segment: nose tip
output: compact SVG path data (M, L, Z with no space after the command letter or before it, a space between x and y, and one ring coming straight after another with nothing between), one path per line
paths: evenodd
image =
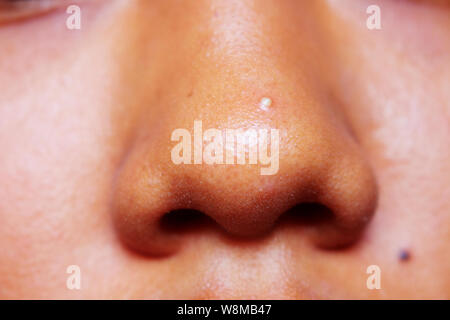
M214 222L217 228L234 237L251 238L269 234L277 229L278 222L293 211L298 216L306 217L312 213L305 204L315 204L322 209L311 214L319 219L308 219L299 230L299 237L309 237L312 243L321 247L334 248L349 245L358 239L374 212L377 198L377 188L372 172L357 144L321 117L305 119L301 121L292 117L291 121L272 121L269 126L280 128L279 139L279 170L274 175L261 175L261 164L251 165L247 154L246 164L195 163L194 149L190 157L192 161L187 163L175 163L171 157L175 141L170 146L158 139L137 143L126 159L118 175L113 200L113 210L114 223L122 241L132 249L149 255L163 255L173 253L181 247L185 234L176 228L166 228L173 220L166 218L176 211L179 216L194 211ZM171 137L170 128L157 136ZM258 125L267 127L267 121L261 120ZM195 138L191 137L191 148L195 146ZM186 220L179 219L178 224L187 224ZM207 139L202 139L200 143L205 147ZM195 127L193 122L190 127L192 135ZM245 149L248 154L250 150L248 143ZM219 130L225 138L226 132ZM204 232L200 229L193 232Z

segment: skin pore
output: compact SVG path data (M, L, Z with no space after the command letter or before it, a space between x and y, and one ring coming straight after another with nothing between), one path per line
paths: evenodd
M0 10L0 298L83 298L244 299L411 298L450 299L450 87L450 6L441 1L349 0L209 0L187 1L163 0L81 0L82 30L67 30L64 1L50 10L16 9L28 14ZM258 165L175 165L171 160L171 133L178 128L192 130L193 120L202 120L205 129L279 128L279 169L276 175L260 176ZM368 30L366 8L376 1L382 12L382 30ZM79 265L82 277L81 290L67 290L67 266ZM381 290L368 290L366 268L376 264L381 270ZM271 99L270 109L262 111L259 104L264 96Z

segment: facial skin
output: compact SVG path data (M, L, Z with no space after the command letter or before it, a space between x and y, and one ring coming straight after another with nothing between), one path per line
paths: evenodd
M0 298L51 298L276 299L333 299L450 298L450 89L450 7L439 1L214 0L182 1L168 0L78 1L82 11L82 30L67 30L64 0L56 9L0 23ZM174 165L170 159L172 131L181 127L192 131L194 120L202 120L204 128L276 128L280 130L279 172L263 177L255 165ZM368 30L366 8L375 2L381 7L382 30ZM366 268L372 264L381 268L381 290L368 290ZM81 290L67 290L67 266L78 265L81 270ZM263 111L257 105L264 96L273 100L269 110ZM401 250L409 251L409 259L399 260ZM196 214L177 211L191 208Z

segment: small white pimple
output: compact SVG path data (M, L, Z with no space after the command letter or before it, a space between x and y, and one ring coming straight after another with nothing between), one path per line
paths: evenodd
M265 111L267 111L271 105L272 104L272 100L269 98L265 97L263 98L262 98L259 104L260 108L261 109Z

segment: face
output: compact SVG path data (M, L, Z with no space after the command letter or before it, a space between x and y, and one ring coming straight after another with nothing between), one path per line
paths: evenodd
M66 27L68 1L56 1L48 9L38 0L11 5L11 0L1 0L0 13L0 298L114 298L213 299L450 298L450 87L450 8L447 1L377 0L381 15L381 30L367 28L369 0L266 1L74 0L81 9L81 30L71 30ZM194 124L201 122L203 132L214 127L221 136L228 130L278 130L278 140L268 140L267 148L278 145L278 167L269 174L261 174L263 163L195 163L194 157L207 157L193 147L207 148L207 138L194 141ZM172 156L179 140L172 139L174 131L181 128L193 137L181 152L192 163L175 163ZM82 288L72 291L66 286L68 266L79 266ZM369 290L367 267L375 265L379 272L381 289ZM253 145L237 141L247 151Z

